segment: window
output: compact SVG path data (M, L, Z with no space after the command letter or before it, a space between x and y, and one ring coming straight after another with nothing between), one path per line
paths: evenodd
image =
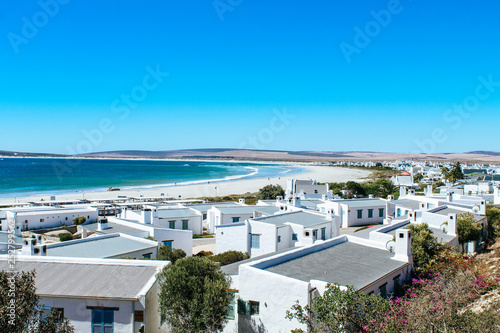
M397 217L401 216L401 210L399 207L397 210Z
M321 229L321 238L322 240L326 240L326 227L322 228Z
M373 209L368 209L368 218L373 218Z
M260 235L255 234L251 234L251 248L256 249L260 249Z
M235 223L239 222L240 221L240 217L232 217L232 222Z
M44 222L45 221L42 217L40 220L40 222Z
M143 254L143 258L146 259L151 259L152 253L146 253L148 254Z
M360 210L357 210L357 218L360 219L362 218L362 212L364 211Z
M387 288L387 283L384 283L383 285L379 287L380 296L384 298L388 297L387 296L387 291L386 286Z
M163 245L166 246L167 246L171 249L173 249L172 245L173 243L173 241L171 240L166 240L168 241L163 241Z
M188 230L188 220L182 220L182 230Z
M203 215L202 219L205 220L207 219L207 214L203 214Z
M171 229L175 229L175 222L177 221L173 220L175 221L169 221L169 228Z
M113 333L114 311L112 310L92 309L92 333Z
M379 208L379 217L384 217L384 209L383 208Z
M144 322L144 311L140 310L135 310L134 313L134 321L137 322Z
M253 301L249 301L249 309L250 315L259 315L259 302Z
M295 233L293 233L292 236L292 241L298 241L298 235Z
M238 309L237 307L238 314L243 315L248 315L249 313L248 304L249 303L240 299L238 299L237 303L238 305Z
M229 305L228 312L226 316L226 318L230 320L234 320L235 318L235 307L236 303L235 294L234 292L230 292L231 296L231 301Z
M405 215L408 215L409 211L407 209L405 212Z
M313 240L317 240L317 230L313 230Z
M68 217L65 217L66 222L68 219Z
M317 194L318 194L318 190L314 190L314 193Z
M393 279L394 285L394 292L395 294L399 294L400 292L400 280L399 282L400 275L399 275Z
M277 242L280 243L281 242L281 238L280 234L277 238Z

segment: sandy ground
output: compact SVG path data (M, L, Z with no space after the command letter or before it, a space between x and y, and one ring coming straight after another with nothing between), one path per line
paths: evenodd
M118 198L118 196L137 197L158 197L163 193L165 197L179 199L221 196L236 194L243 194L256 192L261 188L270 184L278 184L285 188L287 180L292 178L303 179L314 179L320 182L343 182L351 180L356 181L361 181L371 173L369 171L353 169L325 166L315 166L298 164L297 167L307 170L306 172L282 177L246 179L242 179L213 183L175 186L125 190L108 192L110 191L61 194L56 195L56 200L72 200L85 198L86 199L97 199ZM25 197L16 197L16 202L25 202L38 201L42 199L48 201L51 195L44 194L44 195ZM15 198L5 198L0 200L0 204L13 203Z

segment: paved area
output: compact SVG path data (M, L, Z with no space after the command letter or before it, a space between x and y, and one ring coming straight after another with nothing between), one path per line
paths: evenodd
M196 254L201 251L210 251L214 253L215 253L215 237L213 238L207 238L193 239L193 255Z

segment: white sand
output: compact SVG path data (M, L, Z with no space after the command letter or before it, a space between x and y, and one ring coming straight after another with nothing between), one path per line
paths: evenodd
M260 188L270 184L278 184L285 188L287 180L295 178L300 179L314 179L320 182L333 182L360 181L367 177L370 173L369 171L353 169L325 166L316 166L297 164L297 166L308 171L283 177L244 179L240 179L222 182L175 186L167 187L143 188L144 189L136 188L130 190L93 192L61 194L56 194L56 200L66 200L83 199L98 199L117 198L118 196L137 197L158 197L163 193L165 197L180 199L220 196L224 196L234 194L256 193ZM27 197L17 197L16 202L25 202L38 201L42 199L48 201L51 196L47 194ZM10 203L14 202L14 198L9 198L5 199L0 199L0 203Z

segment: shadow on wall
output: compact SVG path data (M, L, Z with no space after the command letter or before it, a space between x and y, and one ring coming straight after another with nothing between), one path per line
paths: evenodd
M261 320L260 318L252 317L251 316L239 315L238 328L238 332L245 332L262 333L266 333L268 332Z

